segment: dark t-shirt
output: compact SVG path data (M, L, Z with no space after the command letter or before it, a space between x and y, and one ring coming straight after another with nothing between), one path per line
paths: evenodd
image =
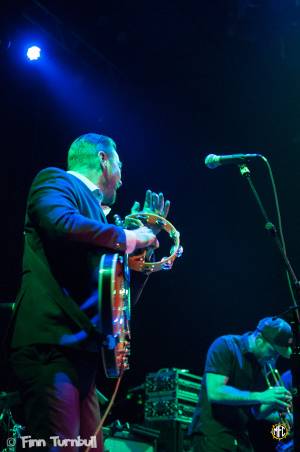
M227 384L241 390L254 391L259 391L267 389L262 372L261 367L253 354L249 351L248 338L251 333L247 333L241 336L233 335L228 335L220 337L214 341L208 351L205 367L205 371L199 396L199 402L193 418L192 427L192 433L200 432L206 435L211 435L215 436L225 434L232 434L236 436L247 432L247 426L251 410L251 405L240 406L235 406L209 402L207 395L206 380L206 373L212 373L227 376L229 379Z
M281 378L284 385L287 390L292 391L293 387L292 381L292 372L289 370L282 374Z

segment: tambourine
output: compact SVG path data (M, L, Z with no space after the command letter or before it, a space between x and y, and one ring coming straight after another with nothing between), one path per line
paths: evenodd
M146 226L150 228L163 230L167 232L173 243L170 250L170 257L164 257L158 262L147 261L148 254L146 249L139 254L129 256L128 263L130 269L140 272L149 273L156 272L162 270L167 270L171 269L175 259L181 256L183 251L182 247L180 245L180 234L170 222L163 217L150 213L141 213L143 212L129 215L125 219L125 227L128 225L132 226L133 225L137 227Z

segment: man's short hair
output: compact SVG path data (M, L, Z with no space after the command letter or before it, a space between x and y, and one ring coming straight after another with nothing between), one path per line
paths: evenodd
M68 170L75 170L84 167L91 169L97 167L98 163L98 154L100 151L107 152L110 150L110 146L116 149L116 144L113 139L107 136L94 133L88 133L78 137L71 145L68 152L68 160L67 162Z

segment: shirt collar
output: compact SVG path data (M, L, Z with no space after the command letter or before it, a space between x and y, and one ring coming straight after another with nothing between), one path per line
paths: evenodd
M68 173L76 177L84 183L92 192L98 190L99 192L99 188L85 176L82 174L78 172L74 171L68 171Z
M87 177L80 173L75 171L69 170L71 171L67 171L67 172L80 180L87 186L87 188L94 192L96 191L99 196L100 206L101 204L102 194L100 190L97 186L97 185L90 181ZM111 210L112 209L108 206L103 205L101 206L106 217L108 215Z

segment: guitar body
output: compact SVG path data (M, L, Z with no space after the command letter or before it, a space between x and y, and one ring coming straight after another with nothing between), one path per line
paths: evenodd
M102 327L102 331L106 338L102 348L102 355L105 372L107 377L111 378L115 378L119 377L121 373L129 368L128 358L130 353L130 278L127 255L105 254L101 257L99 269L99 294L98 299L100 316Z

